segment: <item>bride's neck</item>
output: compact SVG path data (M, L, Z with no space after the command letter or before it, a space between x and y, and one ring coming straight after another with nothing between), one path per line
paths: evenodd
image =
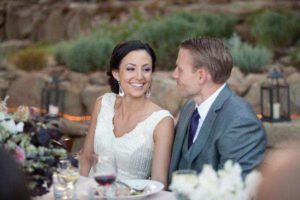
M117 104L117 109L121 115L126 116L131 115L129 114L135 113L141 110L144 110L145 108L146 103L146 99L142 98L136 99L123 97L123 98L120 99L119 104L118 106Z

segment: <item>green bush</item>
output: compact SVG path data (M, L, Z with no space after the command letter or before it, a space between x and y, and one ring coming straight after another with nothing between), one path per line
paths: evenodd
M289 55L292 65L298 68L299 70L300 68L300 47L298 47L298 48L291 52Z
M251 34L256 40L259 44L266 45L270 47L274 47L290 45L293 40L299 36L300 30L300 19L299 15L280 11L267 10L259 14L254 17L251 26Z
M84 73L92 71L101 70L106 70L108 65L110 55L114 44L110 38L106 38L87 37L89 38L82 38L75 42L70 49L67 56L67 64L71 70Z
M72 46L72 44L67 42L61 42L57 44L51 49L51 51L53 54L55 60L57 64L62 65L68 64L67 63L67 59L68 53L70 50Z
M265 48L259 47L252 47L251 45L242 42L238 35L234 34L227 42L231 52L233 59L234 65L239 67L244 73L248 73L252 72L255 73L262 72L264 68L267 64L271 63L273 57L271 52Z
M174 60L177 54L178 46L182 40L193 36L193 31L194 27L193 24L183 19L178 19L171 17L172 18L167 18L157 21L151 21L143 25L136 31L134 35L131 36L131 39L140 39L149 42L152 46L157 54L158 66L160 69L167 70L173 68L174 64Z
M132 36L137 29L143 24L148 21L149 21L143 12L140 11L136 9L132 9L131 11L132 19L125 21L121 23L111 23L111 21L104 21L100 26L92 35L92 37L107 37L109 38L116 43L119 43L129 39L130 38L132 38Z
M224 37L228 38L229 37L233 34L234 30L234 26L236 22L236 18L230 15L209 13L204 13L199 15L199 20L198 24L201 25L203 24L203 35L205 36L220 37ZM202 27L197 27L200 28Z
M47 57L46 53L43 49L33 48L26 48L28 49L22 50L14 54L11 59L17 68L22 69L28 71L36 70L40 70L46 67L47 65Z
M207 36L226 37L232 33L235 21L233 17L225 17L224 15L202 14L178 13L169 17L163 18L160 20L152 20L140 26L133 35L129 36L133 39L141 39L150 43L154 48L158 56L158 66L160 69L167 70L174 68L174 60L177 54L179 44L184 40L192 37Z

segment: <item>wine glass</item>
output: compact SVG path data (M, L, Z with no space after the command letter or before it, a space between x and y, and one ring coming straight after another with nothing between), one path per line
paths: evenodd
M114 155L104 154L99 155L95 154L93 157L93 176L96 182L98 183L99 187L104 187L103 195L104 197L108 196L109 197L114 196L115 193L113 185L116 179L117 171L116 161Z
M79 173L78 169L72 166L70 161L66 159L62 159L64 160L60 160L58 167L58 181L62 184L66 186L67 194L68 198L72 199L74 197L75 193L75 184L79 177L80 176Z

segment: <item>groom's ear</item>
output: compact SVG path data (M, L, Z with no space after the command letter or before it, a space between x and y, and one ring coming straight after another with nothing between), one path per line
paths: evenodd
M118 70L113 70L112 73L113 77L118 81L119 81L119 74Z
M205 83L210 77L210 75L207 69L203 68L201 68L197 70L199 81L201 83Z

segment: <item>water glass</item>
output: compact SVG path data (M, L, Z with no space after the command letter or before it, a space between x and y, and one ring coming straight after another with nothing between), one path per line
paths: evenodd
M194 185L196 185L198 184L198 180L197 171L189 169L185 169L187 170L178 170L173 172L172 175L172 182L189 182Z

